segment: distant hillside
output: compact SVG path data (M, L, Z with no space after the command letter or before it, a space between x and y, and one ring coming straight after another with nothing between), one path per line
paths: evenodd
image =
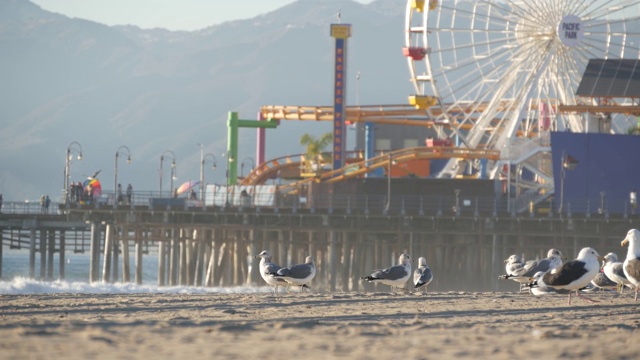
M331 101L331 74L333 42L329 35L329 24L337 21L336 12L341 9L342 21L353 24L353 37L349 42L349 101L355 100L355 73L361 71L359 100L363 104L404 103L411 90L405 60L401 53L405 4L403 0L379 0L366 5L347 0L301 0L253 19L230 22L193 32L174 32L160 29L144 30L134 27L112 27L51 13L26 0L1 0L0 9L0 77L4 86L0 87L0 189L6 201L36 199L43 193L57 199L62 189L66 147L74 140L82 144L84 160L71 163L71 181L77 181L98 170L105 190L112 191L115 151L122 145L129 146L133 156L132 164L120 163L118 169L120 183L133 183L135 190L158 190L160 156L167 148L176 153L178 183L199 177L199 143L205 144L205 151L216 156L220 165L226 146L226 119L228 111L239 111L241 118L254 118L260 105L328 105ZM330 131L329 124L285 122L277 129L267 131L267 158L303 151L298 142L301 134ZM241 130L241 159L255 156L255 130ZM207 182L223 182L225 172L222 165L215 172L207 174Z

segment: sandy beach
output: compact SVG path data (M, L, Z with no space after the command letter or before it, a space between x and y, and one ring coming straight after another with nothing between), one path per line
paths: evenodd
M406 359L490 358L494 359L531 358L580 358L637 359L640 355L640 302L634 302L632 294L597 293L587 295L600 302L594 304L575 298L569 307L566 295L533 296L529 294L507 293L473 293L455 292L419 294L415 293L299 293L295 290L275 298L272 293L229 294L61 294L0 296L0 351L4 359L67 359L216 358L235 359L277 357L381 359L401 356Z

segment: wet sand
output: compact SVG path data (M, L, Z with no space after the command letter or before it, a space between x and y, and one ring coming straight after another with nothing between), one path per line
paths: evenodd
M290 292L276 298L270 293L232 294L90 294L0 295L0 352L3 359L149 359L178 358L189 359L210 358L243 359L259 357L321 359L331 358L380 359L400 356L406 359L490 358L494 359L533 358L640 358L640 302L634 302L631 292L620 295L609 293L589 294L598 304L575 298L569 307L566 295L533 296L529 294L505 293L470 293L456 292L420 294L414 293L304 293Z

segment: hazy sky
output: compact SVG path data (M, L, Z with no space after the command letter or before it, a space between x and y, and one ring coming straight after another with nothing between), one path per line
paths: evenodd
M142 28L149 28L160 27L172 30L196 30L226 21L250 18L276 9L287 4L294 2L294 0L30 0L46 10L66 15L66 16L86 19L109 25L136 25ZM362 3L369 3L373 0L355 0Z

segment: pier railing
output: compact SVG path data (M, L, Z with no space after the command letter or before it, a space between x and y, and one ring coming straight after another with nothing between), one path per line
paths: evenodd
M342 213L347 214L442 216L456 215L461 216L488 216L521 215L554 217L561 215L567 217L575 216L588 218L594 216L607 217L611 216L626 217L637 215L640 211L626 198L608 198L605 192L593 197L575 198L566 198L560 215L560 203L553 198L537 203L531 201L528 207L524 206L518 207L526 210L517 212L509 209L509 203L506 196L466 196L463 192L458 196L452 195L429 196L411 195L356 195L348 193L340 193L326 194L310 197L301 194L275 195L267 195L255 194L245 199L229 196L229 203L210 206L199 200L190 200L184 197L174 198L168 193L160 198L157 191L138 191L133 194L131 201L115 202L113 194L105 193L99 200L91 202L80 201L67 203L51 202L47 211L38 201L9 202L4 201L0 210L0 214L63 214L65 209L105 209L148 208L158 210L184 210L215 211L229 209L237 209L246 211L268 209L278 211ZM273 199L264 199L260 196L273 196Z

